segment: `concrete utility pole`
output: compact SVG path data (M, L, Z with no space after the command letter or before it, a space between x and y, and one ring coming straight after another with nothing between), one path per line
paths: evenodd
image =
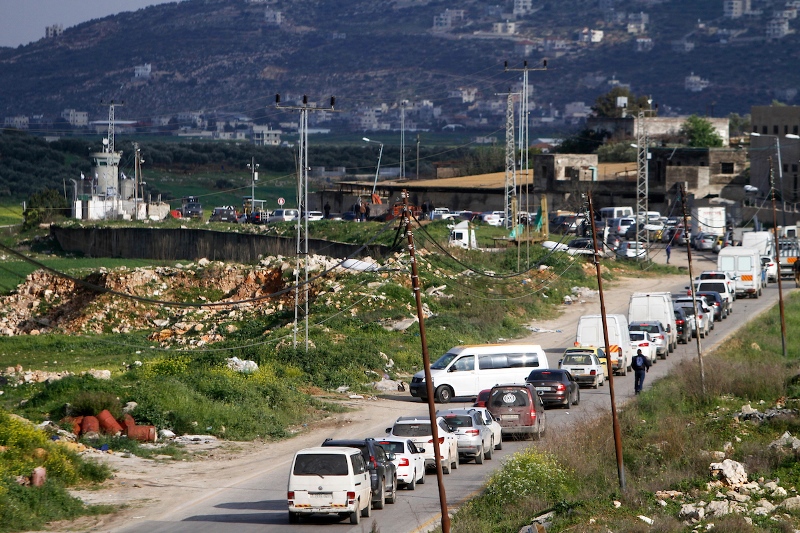
M308 303L309 298L308 237L308 218L307 214L308 194L308 143L308 111L334 111L335 97L330 97L330 108L320 108L309 105L307 95L303 96L302 104L295 106L280 106L280 94L276 94L276 108L283 109L298 110L300 114L298 151L297 195L298 201L297 233L296 250L298 264L295 270L295 313L293 333L293 347L297 348L298 319L302 311L305 324L305 350L308 351L309 343ZM300 293L300 268L301 256L302 258L304 277L302 282L304 295L301 302Z

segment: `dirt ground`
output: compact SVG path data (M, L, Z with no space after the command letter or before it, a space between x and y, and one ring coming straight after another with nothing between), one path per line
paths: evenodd
M295 450L315 445L333 434L368 435L376 432L375 420L390 420L399 415L398 408L418 408L422 404L408 402L410 395L406 392L392 397L368 398L350 400L345 394L330 396L353 410L349 412L335 415L306 427L296 428L297 436L278 442L235 442L203 439L185 446L193 455L193 460L149 459L97 453L96 457L110 465L115 471L114 478L106 482L98 489L73 491L75 495L89 504L107 504L123 506L118 512L100 517L84 518L77 522L54 524L55 531L110 531L127 524L146 508L152 517L202 497L204 493L215 491L232 483L236 479L269 465L288 460ZM548 346L563 346L566 340L574 338L575 323L580 315L600 312L597 291L577 298L571 305L560 305L562 313L557 319L531 323L532 333L526 340ZM603 287L606 312L626 312L630 292L656 290L668 283L674 285L688 279L687 274L677 276L620 279ZM702 270L713 268L711 261L696 257L693 271L696 275ZM686 264L673 254L673 263Z

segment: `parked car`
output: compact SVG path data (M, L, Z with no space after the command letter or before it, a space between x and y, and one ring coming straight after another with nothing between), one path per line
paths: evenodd
M299 211L296 209L276 209L267 219L267 223L283 222L292 221L296 220L299 216Z
M613 218L608 221L609 232L617 235L622 236L627 232L629 226L634 225L637 220L633 217L621 217L619 218Z
M565 369L549 369L533 370L526 379L526 382L532 384L545 405L558 405L567 408L571 405L579 405L580 401L580 389L578 384L574 377Z
M359 449L365 461L370 474L372 493L372 504L374 509L382 509L385 503L392 504L396 502L397 490L397 476L396 467L393 462L394 454L388 454L372 437L367 439L341 440L327 439L322 443L322 447L346 447Z
M484 459L491 460L494 447L494 436L492 430L485 422L482 415L471 409L450 409L437 412L437 416L441 416L454 431L457 438L459 460L474 460L476 464L482 464Z
M209 220L211 222L237 222L238 216L235 209L231 206L223 206L221 207L215 207L213 210Z
M647 256L647 245L645 242L627 241L622 241L616 249L615 252L617 257L629 259L645 259Z
M494 447L495 450L502 450L502 428L499 423L491 413L487 407L473 407L471 409L483 416L485 424L492 430L495 446Z
M485 223L492 226L502 226L504 217L504 212L496 211L488 211L480 214L480 220Z
M429 417L415 416L403 416L396 420L392 427L386 429L386 437L406 437L413 441L416 446L424 449L424 456L426 468L435 468L435 452L433 442L431 422ZM458 469L458 459L457 436L441 417L436 417L442 469L444 474L449 474L451 469Z
M501 424L503 436L510 435L516 435L529 436L535 440L541 439L546 434L546 417L543 403L533 385L529 384L522 385L518 384L495 385L491 390L488 404L488 408L493 417Z
M633 322L629 324L630 331L645 331L649 333L656 346L656 355L664 359L667 357L669 352L668 341L669 336L663 325L660 321L641 321L639 322Z
M717 235L712 234L708 233L700 232L694 240L694 247L698 250L713 250L714 245L718 237Z
M729 310L726 302L719 293L707 291L699 292L695 294L699 297L704 297L709 304L713 312L715 322L716 321L720 321L728 317Z
M567 245L567 253L571 255L594 255L594 243L592 238L579 237L581 238L572 239ZM604 251L600 248L599 252L602 256Z
M594 353L590 352L572 352L565 355L559 363L559 368L568 371L580 385L589 385L596 390L599 386L603 386L606 380L606 371L605 367Z
M308 220L309 222L323 220L324 218L324 214L320 211L315 211L311 210L304 213L302 218Z
M766 277L768 282L778 282L778 276L779 266L777 262L775 262L774 258L767 255L762 255L761 258L762 266L766 272Z
M416 444L410 439L401 437L383 437L376 439L376 443L384 449L389 454L394 454L393 462L396 468L398 482L408 490L415 490L417 483L421 484L425 484L425 475L426 469L425 465L424 448L418 448Z
M682 307L675 307L673 311L674 311L677 335L677 342L680 343L686 344L692 339L692 326Z
M250 213L248 218L248 222L252 224L266 224L269 216L269 214L267 211L254 211Z
M359 449L349 447L337 448L316 447L299 450L295 455L292 461L287 489L288 519L290 523L297 523L302 515L309 515L319 513L337 514L341 517L349 517L351 524L358 524L361 517L369 517L371 513L371 485L369 479L370 472Z
M657 361L656 345L649 333L645 331L631 331L630 333L631 343L636 353L641 350L643 355L653 364Z

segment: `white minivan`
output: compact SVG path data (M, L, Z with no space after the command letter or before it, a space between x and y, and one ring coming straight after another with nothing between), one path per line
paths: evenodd
M297 523L301 515L320 513L337 514L343 518L349 516L351 524L358 524L361 517L369 517L371 513L371 483L369 470L359 449L348 447L317 447L298 450L293 459L287 489L288 511L289 523Z
M746 295L757 298L762 294L762 269L760 255L758 249L738 246L730 246L720 249L717 260L718 264L717 270L727 272L735 281L736 297Z
M625 316L620 314L607 314L606 319L609 342L611 366L614 372L624 376L630 368L633 355L633 350L629 334L628 322ZM584 346L605 347L605 337L603 331L602 315L582 315L579 320L576 335L575 346Z
M672 296L670 292L654 292L652 293L633 293L629 298L628 322L660 321L667 333L668 339L668 351L672 353L677 345L677 340L676 325L672 301Z
M549 368L547 357L541 345L515 344L493 344L491 345L479 345L457 346L452 348L431 365L431 375L433 382L434 398L441 403L448 403L453 397L476 397L481 390L488 389L498 384L524 384L527 377L534 368ZM410 386L411 396L427 400L427 393L424 371L419 371L413 377Z

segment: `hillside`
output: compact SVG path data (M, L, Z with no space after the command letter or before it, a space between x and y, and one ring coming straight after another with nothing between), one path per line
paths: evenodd
M116 118L148 122L160 115L172 116L183 111L243 113L262 123L276 123L290 116L273 108L274 93L283 93L285 100L307 94L318 103L335 94L339 110L352 111L362 106L394 105L404 99L414 103L430 100L453 118L475 106L455 107L448 93L461 87L475 87L481 99L493 100L521 75L503 72L503 62L521 66L522 53L517 44L526 40L530 45L529 65L539 65L542 58L549 58L549 71L530 74L536 108L541 114L575 100L591 104L597 95L607 92L609 79L630 85L635 94L650 94L663 108L685 113L746 114L752 104L767 104L774 98L790 102L800 81L800 73L784 67L797 62L800 36L791 33L780 39L766 41L766 26L781 2L766 0L756 5L762 14L724 20L721 3L689 0L532 2L532 11L514 16L509 0L493 7L477 0L463 0L455 4L441 0L408 0L383 3L355 0L344 5L327 0L270 1L238 0L185 0L91 21L66 29L60 37L0 51L0 111L5 116L42 114L56 116L67 108L89 111L90 120L106 118L107 109L98 105L101 100L125 101ZM463 10L463 14L446 30L433 31L433 19L449 10ZM686 92L683 79L693 73L710 84L700 92ZM577 43L576 38L583 28L605 32L600 43ZM516 23L515 34L493 34L493 25L508 20ZM152 65L150 79L133 79L135 65ZM694 47L685 53L673 52L673 42L684 40ZM630 33L630 21L647 20L639 33ZM487 128L502 126L502 112L485 123ZM334 125L355 127L341 116L330 119ZM643 38L649 51L635 52L638 38Z

